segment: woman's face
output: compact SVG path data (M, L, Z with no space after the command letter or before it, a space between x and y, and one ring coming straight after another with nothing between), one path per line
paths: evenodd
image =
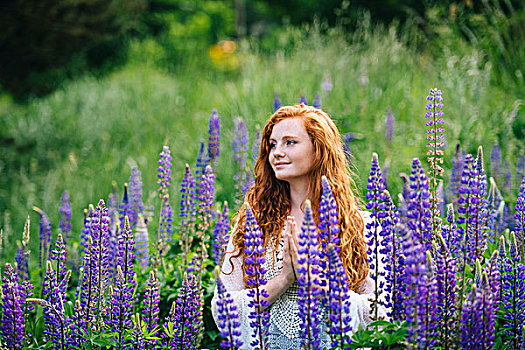
M277 179L289 182L294 181L307 179L311 171L314 160L314 147L303 125L302 117L293 117L284 119L274 126L269 141L270 150L269 157L269 161Z

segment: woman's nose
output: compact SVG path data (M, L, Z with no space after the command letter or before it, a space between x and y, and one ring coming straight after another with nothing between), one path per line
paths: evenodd
M276 157L279 158L284 156L284 151L283 153L282 147L281 147L277 145L278 146L275 146L273 154L275 158Z

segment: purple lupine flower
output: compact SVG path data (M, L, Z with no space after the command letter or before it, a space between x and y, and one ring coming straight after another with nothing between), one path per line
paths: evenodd
M87 254L87 253L89 249L89 245L88 243L90 234L91 226L91 222L93 214L94 208L92 212L92 207L91 205L88 209L84 209L83 214L84 212L83 226L81 230L80 237L80 241L81 251L83 255Z
M275 94L274 98L273 107L273 112L276 112L282 105L280 98L278 94Z
M173 212L169 200L169 196L164 196L161 202L161 209L160 216L158 240L157 245L160 252L161 257L164 257L167 253L168 248L168 244L171 240L173 231L172 225L173 223Z
M131 212L129 216L130 226L133 228L137 222L139 215L143 212L145 208L142 199L142 185L141 173L137 166L132 166L131 173L129 181L129 199Z
M68 191L64 191L61 198L61 205L60 210L61 217L60 226L60 230L62 233L64 241L64 244L67 244L71 230L71 206L70 197Z
M131 227L128 217L126 215L125 219L124 230L122 234L119 238L117 254L118 263L117 264L117 274L113 293L110 299L111 307L111 316L105 321L112 331L118 333L118 340L119 348L130 348L130 343L125 340L123 336L127 330L132 328L131 321L131 317L133 313L134 298L133 294L135 286L133 263L134 257L133 253L134 249L133 233Z
M337 203L334 198L332 190L327 178L323 174L322 179L323 192L322 192L319 210L319 239L321 244L320 257L320 265L321 269L320 274L320 280L323 286L326 284L326 277L324 271L330 271L330 265L331 261L328 255L328 247L331 243L338 254L340 247L339 248L340 241L339 234L340 230ZM323 301L326 302L326 293L323 292Z
M149 254L149 235L147 226L145 222L145 218L141 215L139 215L137 223L135 227L135 237L136 259L139 263L140 268L142 271L146 270L149 266L150 255Z
M439 165L443 163L444 135L444 122L443 118L444 114L442 110L443 106L443 100L441 90L434 88L429 90L429 94L426 99L428 101L425 107L426 111L425 118L429 119L426 123L427 128L427 149L427 160L430 166L429 176L430 184L430 190L433 195L433 199L434 203L433 207L438 204L435 200L436 187L441 180L443 173L443 168ZM434 225L434 232L438 231Z
M158 327L159 313L159 304L160 300L159 289L159 280L155 277L155 273L151 270L149 277L147 286L144 297L143 308L143 320L145 324L146 332L151 333L156 333L155 329ZM150 341L153 345L156 341Z
M230 229L229 216L229 212L228 203L225 201L223 205L223 209L222 214L219 210L217 216L218 218L215 225L213 233L213 252L214 260L217 266L220 266L225 250L227 247L229 236L228 234Z
M83 258L82 281L79 285L80 289L79 295L80 305L84 319L82 323L91 326L100 309L102 295L108 282L106 273L109 242L109 221L104 201L100 200L96 210L90 204L91 219L90 226L90 234L88 237L87 251Z
M479 284L473 284L469 298L465 304L461 322L461 330L460 343L463 349L494 349L495 325L495 321L494 296L490 289L489 280L487 274L483 273Z
M108 216L113 219L118 211L120 202L120 198L117 184L114 180L112 183L112 190L110 194L109 192L107 205L108 209Z
M4 272L1 297L2 295L2 302L0 303L1 311L0 313L2 342L7 349L22 349L25 338L25 332L24 307L25 299L20 290L20 284L13 268L9 263L6 263Z
M523 338L522 327L525 321L525 267L520 261L520 256L517 245L515 235L511 231L511 239L509 249L509 257L503 256L503 263L502 284L501 288L503 292L503 327L507 336L513 348L518 348L518 344L523 343Z
M343 140L343 144L345 155L346 155L349 162L350 164L352 160L352 152L351 147L350 145L353 140L360 138L360 135L359 135L355 133L349 132L342 135Z
M201 175L203 175L206 167L209 163L209 161L207 153L205 150L205 142L201 140L200 143L199 151L197 156L195 168L195 175L199 180Z
M379 272L380 276L384 276L386 282L383 287L382 283L379 284L379 289L383 288L385 295L385 306L391 311L387 311L387 315L399 321L403 315L402 305L404 304L403 297L404 292L402 288L404 272L404 257L401 251L401 244L398 233L399 214L390 196L389 192L385 190L384 193L386 205L384 213L384 217L381 222L381 230L380 235L382 238L380 241L381 248L378 252L382 254L381 261L384 267L384 272Z
M100 314L103 296L109 283L109 277L110 253L108 247L110 246L109 227L109 218L107 215L107 209L104 200L100 199L95 211L91 224L91 233L92 243L91 247L92 251L92 256L95 260L97 279L97 285L95 289L98 294L96 298L96 312Z
M441 234L450 253L453 257L457 258L460 251L459 247L461 240L461 238L457 229L457 226L454 215L454 208L453 203L447 204L446 224L442 225L442 230Z
M525 178L524 176L519 189L519 193L516 205L515 206L515 212L514 217L515 221L514 226L514 230L517 240L519 249L521 256L525 256Z
M57 274L53 269L51 262L49 260L46 265L46 273L44 277L42 292L42 296L44 301L43 306L43 315L45 324L44 335L44 342L51 341L54 345L62 344L61 349L64 349L66 336L65 335L64 305L66 301L63 297L62 289L60 287Z
M68 320L67 325L68 331L67 344L70 349L81 348L84 341L85 334L87 325L85 321L84 309L82 308L80 300L76 300L73 312L71 316Z
M500 278L498 283L499 287L499 292L498 299L501 304L504 300L503 296L504 294L503 287L505 271L505 266L507 262L508 257L506 255L505 238L502 234L499 239L498 250L498 256L497 265L499 273L498 277Z
M203 230L206 230L211 223L212 215L212 209L215 204L215 176L211 167L212 166L207 166L204 175L202 175L198 190L199 210L200 215L204 225Z
M240 329L240 322L237 307L234 303L230 293L225 288L220 276L217 276L217 293L218 297L217 304L217 309L219 324L220 336L225 339L221 343L221 348L239 348L244 344L240 339L241 334Z
M444 238L438 233L439 247L436 252L436 270L437 292L437 308L438 320L440 327L439 343L443 349L449 349L453 344L455 336L456 321L455 314L456 290L457 286L456 279L456 261L450 252Z
M378 160L377 154L373 153L371 165L371 170L369 174L368 181L366 198L367 200L366 209L370 211L371 222L368 222L365 227L365 237L369 246L367 254L370 265L370 275L374 283L374 298L372 302L374 311L374 319L378 318L378 309L380 304L390 307L392 305L385 305L385 294L389 294L392 287L391 281L389 278L386 285L381 282L381 277L385 276L385 270L382 268L383 264L390 262L393 247L388 245L393 241L395 244L395 231L394 226L397 219L391 198L385 186ZM388 277L394 277L390 273ZM390 272L394 273L394 269Z
M331 78L329 74L325 74L325 76L324 76L320 86L323 93L328 94L332 91L333 87L333 84Z
M217 159L219 155L220 151L220 118L218 114L216 109L213 109L209 121L209 129L208 152L208 156L210 160L211 165L215 168Z
M483 270L484 273L486 273L489 279L489 285L490 289L493 294L494 298L494 304L498 306L500 302L499 298L500 292L500 280L498 264L499 258L499 251L500 250L496 249L491 256Z
M301 320L299 333L303 340L303 345L307 348L319 349L320 343L320 334L322 326L321 321L321 307L319 298L322 292L320 278L320 267L319 240L316 226L314 222L310 201L306 199L305 206L304 217L298 242L298 261L299 267L297 268L298 276L297 281L299 285L298 294L298 315Z
M307 105L308 105L308 101L305 95L301 95L299 100L298 104L302 104L300 103Z
M36 207L33 207L33 210L39 214L40 218L40 259L39 263L40 268L45 267L46 262L48 259L50 247L51 235L51 226L50 221L47 215L40 209Z
M167 319L168 322L172 322L175 332L172 339L165 337L164 342L172 348L185 349L198 349L198 335L202 321L201 318L200 303L199 299L200 295L198 284L195 277L191 275L189 277L185 274L177 297L173 305L170 313Z
M431 348L435 340L433 337L437 323L429 322L428 315L430 315L431 308L436 306L435 300L431 300L434 296L435 287L431 285L432 273L429 269L425 252L425 245L421 244L418 238L412 236L409 231L403 238L403 250L405 257L405 275L404 279L405 289L404 299L406 319L409 324L408 331L408 342L416 348ZM430 301L434 305L429 305Z
M331 346L336 348L345 349L345 344L349 344L351 341L349 333L352 329L351 325L350 306L350 292L348 284L348 278L345 269L334 245L330 244L328 247L328 253L330 261L330 269L328 275L330 288L329 289L328 299L329 315L327 322L328 332L331 336L332 341Z
M55 291L61 293L61 299L64 303L68 295L66 294L69 280L68 274L65 263L67 260L67 254L65 244L63 240L62 234L59 233L56 241L55 248L51 251L50 258L50 262L56 262L54 274L55 274L57 286Z
M144 335L142 331L142 325L139 312L136 314L132 316L133 324L134 324L133 329L131 333L131 337L133 345L133 350L145 350L146 348L146 341L144 337Z
M500 181L502 180L501 165L501 151L498 142L496 141L491 151L491 153L490 160L491 158L490 166L490 170L491 170L490 174L496 181L497 182L501 184Z
M481 342L479 343L483 349L493 349L494 347L496 316L496 293L491 290L491 284L487 273L483 271L481 287L481 300L480 304L481 308L481 327L482 325L481 334Z
M316 93L314 98L313 105L314 108L320 109L322 105L321 96L317 93Z
M253 337L255 340L249 345L254 349L262 350L267 348L266 339L266 333L269 326L269 313L267 309L270 303L265 299L269 297L267 291L262 287L267 283L263 276L267 272L263 266L265 262L265 249L263 246L263 235L257 223L252 210L248 203L245 201L246 215L246 220L244 236L245 240L245 247L244 252L245 256L245 272L249 277L247 280L247 287L250 288L247 295L250 299L248 306L253 309L248 316L251 321L250 325L253 331Z
M494 243L494 239L498 233L502 230L503 217L503 213L505 205L506 205L496 184L494 178L490 177L490 186L487 200L488 202L489 219L487 225L488 223L488 231L490 235L489 240L492 243Z
M18 246L17 251L15 258L16 265L15 265L18 278L23 281L24 280L28 280L29 278L29 267L26 254L25 255L24 249L22 246Z
M159 194L161 198L168 194L171 183L171 168L172 164L171 161L172 159L170 150L168 146L163 146L163 149L159 155L158 167L157 171L158 183L159 187L158 188Z
M509 165L508 161L505 161L503 168L503 176L502 189L504 194L506 195L510 195L512 191L512 172Z
M391 108L389 107L387 111L387 113L385 121L385 139L387 143L387 144L391 145L393 140L394 130L395 121L394 118Z
M432 217L429 187L426 174L425 173L418 158L414 158L410 178L410 190L408 196L408 206L407 215L408 219L407 226L417 240L428 250L432 249Z
M452 167L448 184L446 188L445 193L447 199L449 203L453 203L457 207L457 201L459 194L460 183L461 179L461 175L464 164L464 157L459 142L456 146L454 155L452 159Z
M195 204L197 198L195 191L196 184L188 164L186 164L185 173L180 186L180 191L181 195L179 216L180 218L180 225L181 239L179 243L181 246L183 256L183 260L186 266L188 263L188 255L193 237L192 233L193 233L195 226L195 217L196 213Z
M478 187L477 200L476 225L474 228L474 239L469 240L471 247L469 250L471 254L471 260L480 259L486 248L489 225L489 206L487 197L488 193L488 182L487 180L483 162L483 149L479 145L476 161L477 183Z

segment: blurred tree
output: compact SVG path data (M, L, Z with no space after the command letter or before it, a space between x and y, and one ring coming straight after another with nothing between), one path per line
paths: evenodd
M97 72L102 72L125 60L126 44L125 35L136 26L141 14L147 9L147 2L140 0L12 0L3 3L0 13L0 86L11 94L19 101L31 95L42 96L52 91L66 79L78 75L87 69Z

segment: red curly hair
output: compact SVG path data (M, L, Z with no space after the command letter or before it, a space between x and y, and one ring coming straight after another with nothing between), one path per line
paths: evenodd
M269 161L270 146L269 141L274 126L285 118L302 117L304 127L313 145L315 155L307 194L307 198L311 200L315 223L319 224L318 212L322 191L322 175L326 176L330 184L338 207L340 228L340 255L349 280L349 285L352 290L359 291L360 285L368 275L369 265L367 258L367 245L364 238L364 222L358 211L358 198L354 195L356 188L353 178L354 174L350 169L343 148L339 131L330 117L323 111L307 105L298 105L281 107L268 119L263 131L259 155L255 165L255 183L247 192L245 200L248 202L263 233L265 246L272 236L278 243L281 238L285 220L291 211L291 206L289 184L276 178ZM230 258L230 265L232 257L239 257L244 249L244 229L246 218L246 209L243 205L234 219L237 223L232 234L233 244L238 253ZM243 274L246 286L247 277L244 268L244 256L243 258ZM279 245L275 245L274 254Z

